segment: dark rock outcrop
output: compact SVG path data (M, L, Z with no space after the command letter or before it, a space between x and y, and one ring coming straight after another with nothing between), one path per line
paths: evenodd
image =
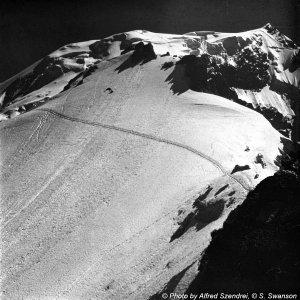
M13 102L13 100L20 96L23 96L33 91L38 89L51 82L60 76L64 74L64 70L59 59L53 58L47 56L34 68L32 72L28 74L23 77L18 78L14 81L7 87L5 91L6 93L5 98L3 103L3 107Z
M140 43L135 44L133 50L134 48L134 50L130 57L119 66L116 70L119 72L121 72L129 68L131 68L139 64L144 64L152 60L157 58L157 56L155 52L151 43L144 44L143 42L138 42Z
M198 294L202 292L244 292L248 291L271 292L299 292L300 264L300 245L299 241L300 235L300 181L296 173L289 171L281 171L262 181L254 190L250 192L243 204L231 213L221 229L212 233L212 241L205 253L201 262L199 273L189 288L188 293Z
M249 39L245 40L241 37L237 36L232 36L227 38L222 41L223 46L228 54L229 55L231 56L237 54L237 52L247 45L251 43L251 40Z
M91 51L91 56L95 58L101 59L109 55L109 48L111 44L112 41L108 39L102 39L104 40L100 40L90 45L89 47Z
M250 169L249 165L239 166L241 165L235 165L235 166L232 171L231 174L232 174L243 171L248 170Z
M135 45L135 50L132 55L132 59L134 63L138 63L140 62L145 63L153 59L156 59L157 57L157 56L154 51L153 46L151 43L145 44L142 42L139 43Z

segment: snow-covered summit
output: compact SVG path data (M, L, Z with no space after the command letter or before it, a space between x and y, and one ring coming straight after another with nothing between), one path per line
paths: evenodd
M0 84L0 92L3 98L2 103L2 110L7 107L15 109L16 105L9 106L14 103L25 104L50 98L62 91L71 79L101 61L117 57L129 51L133 51L138 43L152 43L155 54L160 55L168 54L179 58L186 55L200 56L205 53L229 59L236 55L251 44L259 41L260 50L268 55L269 72L274 81L279 81L298 88L299 84L300 72L297 68L299 63L299 48L287 37L282 34L269 23L262 28L240 33L222 33L211 31L198 31L187 33L182 35L155 33L143 30L136 30L115 35L99 40L68 44L55 51L31 67ZM293 113L288 100L284 103L279 100L278 93L272 91L274 85L267 85L261 93L254 93L250 90L238 89L237 92L241 99L250 102L254 105L272 106L285 116Z
M288 130L297 110L297 103L300 77L299 60L299 47L270 24L267 24L261 28L239 33L223 33L211 31L197 31L184 34L171 34L155 33L144 30L137 30L113 35L103 39L69 44L55 51L29 68L0 84L2 119L13 117L35 106L47 101L68 87L74 78L87 73L92 68L100 62L118 57L130 51L134 51L139 43L151 43L154 53L159 56L168 55L179 60L185 56L191 55L198 57L209 54L211 62L205 66L210 73L216 72L215 64L217 60L219 65L232 66L232 71L236 65L237 60L243 64L244 77L240 72L237 77L241 76L245 79L239 79L240 83L230 82L228 87L230 91L226 94L218 92L216 88L211 88L209 92L221 95L265 113L271 109L274 118L284 119L285 125L279 127L289 135ZM260 68L265 68L264 81L259 82ZM222 85L225 81L216 83L213 79L213 85ZM264 60L259 63L259 57ZM222 78L226 77L223 71ZM209 82L213 78L207 78Z

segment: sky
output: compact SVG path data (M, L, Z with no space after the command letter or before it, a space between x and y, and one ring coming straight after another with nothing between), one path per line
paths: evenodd
M173 33L182 33L200 30L211 30L225 32L237 32L257 28L269 22L276 26L282 32L292 38L296 42L300 43L300 26L299 21L300 13L300 0L146 0L119 0L99 1L59 0L46 1L28 0L19 1L13 0L1 0L0 9L0 83L41 58L62 46L69 43L103 38L116 33L137 29L143 29L156 32Z

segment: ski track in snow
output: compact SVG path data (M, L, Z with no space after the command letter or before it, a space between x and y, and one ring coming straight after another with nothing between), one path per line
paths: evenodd
M46 108L40 108L36 110L38 110L46 112L56 116L70 121L77 122L93 126L98 127L119 131L149 139L162 143L168 144L188 151L195 154L200 157L205 159L211 162L214 166L220 170L220 172L227 176L233 180L241 186L245 190L250 192L251 188L249 188L240 181L233 176L227 171L225 169L219 162L198 150L187 145L177 142L147 134L132 130L112 125L81 119L65 115L54 110Z

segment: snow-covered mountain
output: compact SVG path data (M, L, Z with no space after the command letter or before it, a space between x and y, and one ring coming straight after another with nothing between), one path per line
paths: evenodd
M155 33L139 30L114 35L104 39L66 45L0 85L1 115L2 193L1 197L2 299L147 299L164 289L165 285L172 283L174 291L184 292L197 274L199 261L211 238L211 232L222 225L227 216L258 183L278 170L278 157L299 138L296 120L299 116L299 47L268 23L262 28L240 33L223 33L208 31L197 31L180 35Z

